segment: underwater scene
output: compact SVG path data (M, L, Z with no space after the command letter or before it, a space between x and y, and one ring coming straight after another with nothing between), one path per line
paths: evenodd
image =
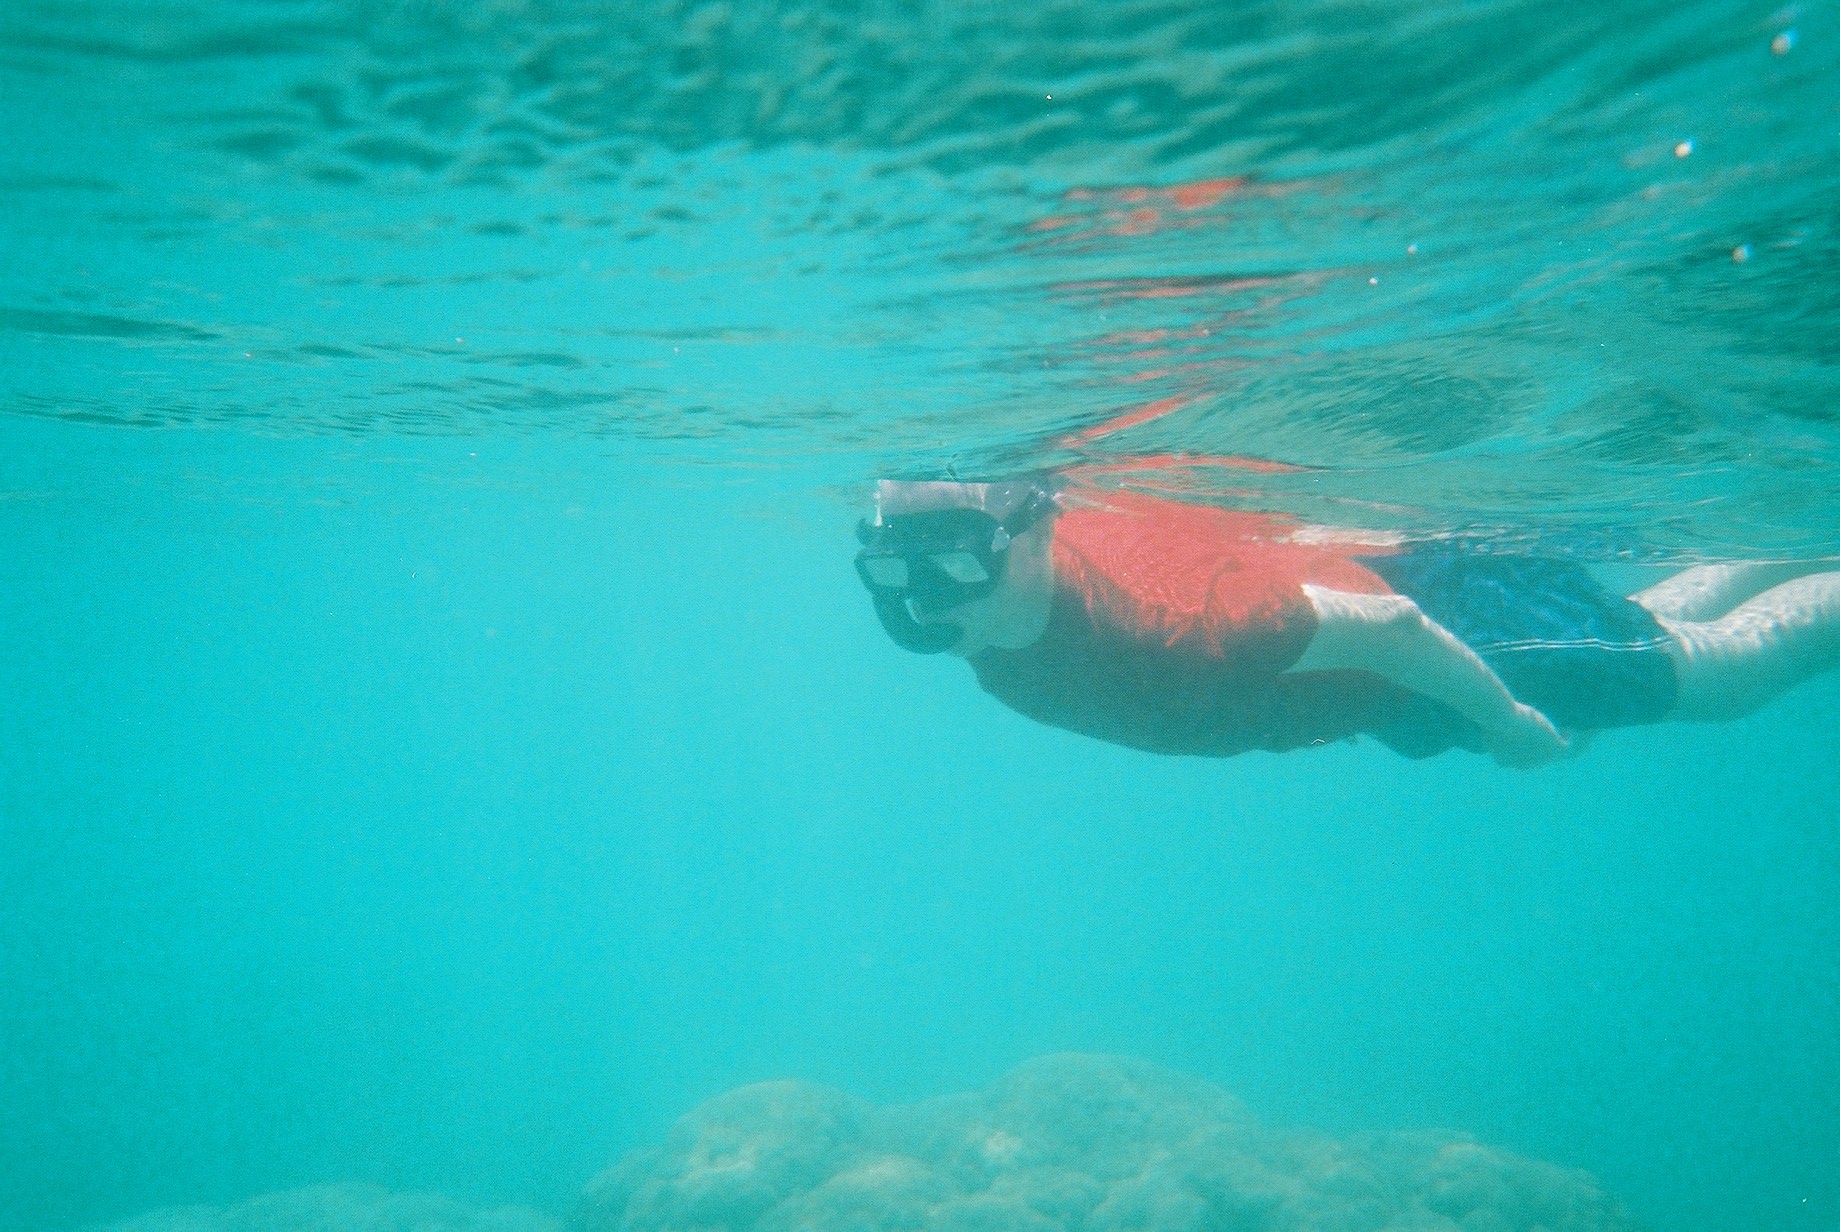
M1052 0L1020 7L947 0L5 0L0 15L0 1232L1510 1232L1840 1230L1840 10L1827 1L1523 0Z

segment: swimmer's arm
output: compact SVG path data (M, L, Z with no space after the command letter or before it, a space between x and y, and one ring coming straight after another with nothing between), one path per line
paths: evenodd
M1567 743L1539 711L1516 701L1494 672L1472 650L1443 627L1427 617L1405 596L1349 593L1306 584L1302 588L1316 614L1319 627L1292 671L1362 670L1444 704L1475 723L1485 734L1491 754L1504 765L1529 766L1558 758L1567 752Z

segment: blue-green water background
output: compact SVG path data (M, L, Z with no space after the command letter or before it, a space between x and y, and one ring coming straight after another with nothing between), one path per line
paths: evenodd
M1333 1130L1443 1124L1593 1172L1653 1227L1831 1229L1840 1224L1840 683L1822 680L1735 726L1609 734L1582 759L1519 776L1456 755L1411 765L1369 746L1217 763L1149 758L1034 727L979 695L961 665L900 655L881 637L848 569L849 529L868 479L885 470L1063 461L1065 435L1156 397L1184 410L1096 449L1226 451L1309 466L1198 494L1368 524L1494 528L1630 570L1664 560L1840 552L1834 340L1840 333L1840 21L1828 5L1052 5L1003 16L974 4L12 3L0 17L0 1228L46 1228L344 1177L561 1208L591 1173L715 1091L795 1075L889 1101L981 1085L1023 1057L1067 1047L1141 1054L1229 1086L1266 1117ZM1247 183L1201 206L1132 191L1224 177Z

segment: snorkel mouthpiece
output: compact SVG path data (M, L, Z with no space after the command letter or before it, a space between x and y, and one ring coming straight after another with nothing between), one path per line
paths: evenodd
M937 654L950 650L960 639L962 631L958 625L948 622L923 623L913 617L905 600L895 593L878 593L873 596L874 609L880 623L892 641L902 649L919 654Z

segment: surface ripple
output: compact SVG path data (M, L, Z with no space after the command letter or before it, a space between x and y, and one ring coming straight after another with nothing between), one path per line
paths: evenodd
M1824 10L1628 1L1552 16L1527 0L1453 6L1046 4L1004 16L964 4L422 3L368 0L239 8L150 0L100 9L63 0L22 0L0 13L0 94L21 137L0 159L12 276L0 298L0 408L131 425L254 422L285 432L559 432L721 463L796 462L841 485L893 468L971 473L1149 451L1260 457L1296 468L1221 481L1205 467L1167 480L1193 496L1434 530L1562 526L1661 554L1840 551L1833 339L1840 334L1833 92L1840 33Z

